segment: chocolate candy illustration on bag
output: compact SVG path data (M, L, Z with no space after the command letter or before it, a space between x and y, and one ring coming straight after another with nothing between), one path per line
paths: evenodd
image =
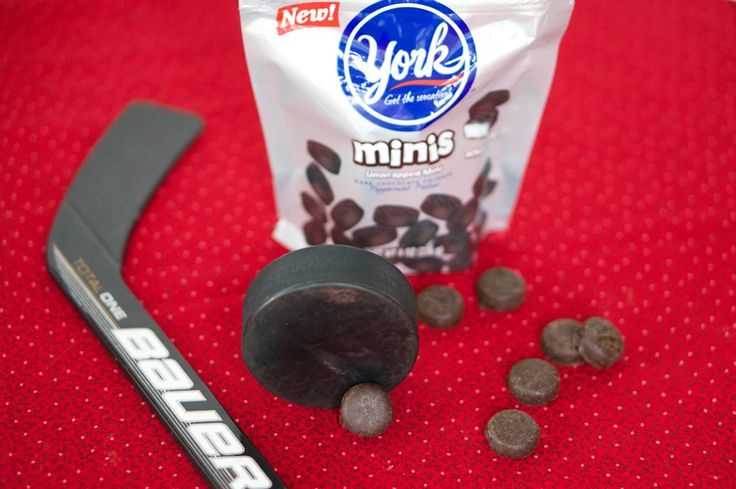
M326 243L346 244L368 249L385 257L406 273L459 271L473 264L476 245L485 234L508 225L552 79L558 46L572 12L573 0L471 0L463 2L441 2L433 0L398 0L291 3L263 0L240 0L241 21L247 62L271 165L279 217L273 238L290 249Z

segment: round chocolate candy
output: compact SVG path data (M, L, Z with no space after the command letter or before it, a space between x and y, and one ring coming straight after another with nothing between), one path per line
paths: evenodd
M462 202L456 197L444 194L433 194L426 197L420 207L423 212L435 218L444 220L449 218L456 210L462 207Z
M399 384L412 369L418 349L416 300L411 285L398 269L376 254L350 246L324 245L298 250L287 254L266 266L251 283L244 302L242 347L245 363L258 382L274 394L297 404L329 408L338 406L344 393L355 384L376 383L389 390Z
M543 405L556 398L559 392L560 380L559 372L553 365L541 359L532 358L520 361L513 366L509 372L507 380L507 385L511 394L523 404L537 406Z
M340 422L343 427L353 433L365 437L377 436L384 432L389 426L393 419L393 408L391 400L388 394L381 386L371 383L364 383L353 386L343 395L340 406Z
M331 204L334 199L334 194L330 185L326 177L317 164L311 163L307 168L306 173L308 180L314 191L326 205Z
M464 231L476 218L478 210L478 202L476 199L472 199L456 210L448 217L447 226L448 230L453 231Z
M439 227L437 224L430 220L422 220L409 227L399 241L399 247L417 247L426 245L429 241L433 239Z
M549 323L544 329L541 335L541 348L545 355L553 362L560 365L572 366L580 364L583 360L577 347L578 341L578 336L581 330L581 324L577 321L570 319L559 319Z
M603 318L597 317L592 317L585 321L582 326L579 335L576 336L576 344L577 348L585 362L596 368L601 369L608 368L615 364L621 357L623 353L624 342L620 332L610 322Z
M397 233L395 228L378 225L359 228L353 231L353 241L355 246L363 248L378 246L386 244L396 239Z
M511 409L498 412L488 422L485 432L486 438L491 448L500 456L513 459L521 459L531 454L536 447L540 437L540 430L538 425L532 417L522 411Z
M495 267L487 270L480 276L476 284L476 292L479 300L479 304L481 308L497 311L506 311L514 309L520 306L524 299L526 288L523 278L517 273L510 269L503 267Z
M334 229L341 231L347 230L359 223L363 216L364 212L362 208L352 199L344 199L333 206L330 214L334 222Z
M447 329L455 325L462 319L464 311L464 304L462 296L454 289L450 287L442 285L435 285L425 288L417 297L417 303L418 313L420 321L429 326L439 329Z
M316 219L312 219L303 225L303 228L305 239L309 245L317 245L325 243L327 237L327 233L323 223Z
M323 167L330 172L334 174L338 174L340 169L341 162L339 156L330 148L318 142L309 140L311 141L307 141L307 150L311 157Z
M412 225L417 221L419 215L419 211L411 207L395 205L383 205L377 207L374 211L374 220L378 225L393 227L400 227Z
M326 214L325 207L322 202L318 200L306 192L301 192L301 199L303 207L306 211L309 214L315 219L323 223L327 222L327 218Z

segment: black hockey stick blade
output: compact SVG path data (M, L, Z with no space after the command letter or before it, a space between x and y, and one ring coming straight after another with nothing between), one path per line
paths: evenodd
M124 283L120 271L129 234L149 198L165 174L201 131L202 122L197 116L145 102L136 102L127 107L102 136L75 177L55 218L47 244L47 261L50 272L73 302L213 488L246 489L284 488L284 484Z

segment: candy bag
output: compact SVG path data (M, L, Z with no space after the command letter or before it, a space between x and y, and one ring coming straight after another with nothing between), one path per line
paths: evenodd
M345 244L366 248L383 256L406 273L459 271L472 265L478 241L489 231L505 228L509 222L550 87L559 45L573 8L573 0L471 0L448 2L429 0L395 0L292 3L262 0L240 0L241 23L247 62L270 160L279 219L272 237L290 249L326 243Z

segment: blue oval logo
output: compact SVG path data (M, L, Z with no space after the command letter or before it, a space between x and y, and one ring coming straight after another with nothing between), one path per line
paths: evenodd
M382 0L361 11L345 28L340 44L338 62L338 75L344 92L355 109L369 120L383 127L400 131L417 131L423 129L451 108L463 98L471 86L475 76L477 59L474 42L467 26L453 10L433 0Z

